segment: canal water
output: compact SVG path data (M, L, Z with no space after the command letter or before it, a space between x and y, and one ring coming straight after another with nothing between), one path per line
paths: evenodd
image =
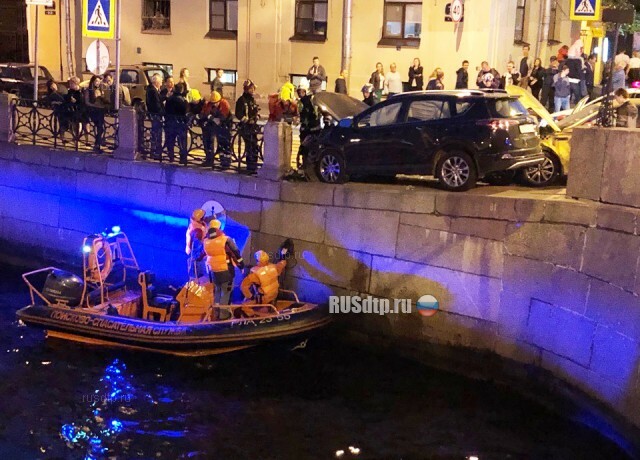
M188 359L91 347L59 341L45 340L43 333L16 324L14 311L28 303L28 294L16 269L4 267L0 274L0 459L70 459L95 458L148 459L464 459L607 459L629 459L617 445L595 432L516 394L512 389L487 382L481 382L442 372L394 356L355 348L343 343L334 332L310 340L306 347L291 351L291 344L249 350L216 357Z

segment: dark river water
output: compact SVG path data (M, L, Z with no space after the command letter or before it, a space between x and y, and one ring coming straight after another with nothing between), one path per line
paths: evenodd
M575 423L516 394L512 389L441 372L397 357L354 348L341 342L334 331L310 340L307 348L290 351L291 345L278 345L200 359L176 358L93 347L45 339L42 332L17 325L14 311L28 303L28 293L16 270L4 268L0 282L0 459L68 458L171 459L468 459L474 456L480 459L626 459L622 450L595 431Z

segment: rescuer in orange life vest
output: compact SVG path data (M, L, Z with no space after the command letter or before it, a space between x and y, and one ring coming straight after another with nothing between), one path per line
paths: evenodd
M246 276L241 285L241 289L247 303L250 301L257 303L263 303L265 304L272 303L276 300L279 289L279 283L278 278L286 266L287 260L282 260L274 264L269 262L269 254L259 249L254 256L258 265L252 268L250 274ZM252 294L252 286L257 286L258 296ZM281 251L282 256L286 256L287 250L283 248Z
M233 261L242 271L244 268L244 263L239 250L234 241L223 233L221 229L221 222L215 219L210 222L207 238L204 243L204 249L207 256L207 262L209 269L211 279L215 286L214 299L214 304L220 304L222 295L222 290L223 286L231 287L234 277L234 266Z
M195 233L192 232L196 229L200 229L204 236L207 232L207 225L205 219L205 211L202 209L196 209L192 213L188 227L186 233L186 246L185 251L187 255L190 255L193 246L193 242L192 238Z

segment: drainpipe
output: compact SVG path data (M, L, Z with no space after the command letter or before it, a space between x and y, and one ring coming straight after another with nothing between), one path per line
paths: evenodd
M543 49L547 46L550 23L551 2L556 0L543 0L541 3L541 9L540 14L541 18L540 25L538 29L538 37L534 56L539 57L541 48Z
M72 28L71 24L72 20L71 13L71 0L64 0L66 22L65 35L66 40L67 56L67 74L69 78L75 74L74 70L74 66L72 34Z
M350 69L352 53L351 43L352 27L352 0L343 0L343 30L342 53L342 63L341 61L342 68L346 73L347 87L349 87L348 83L351 75Z

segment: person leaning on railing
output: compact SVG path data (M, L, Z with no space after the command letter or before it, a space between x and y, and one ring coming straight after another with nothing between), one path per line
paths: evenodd
M259 108L253 96L257 86L250 80L246 80L243 84L243 93L237 101L235 110L236 116L240 121L238 128L238 133L244 141L246 146L246 157L247 171L252 173L257 171L258 153L258 141L257 137L258 129L257 122L260 117L259 112Z
M160 92L162 84L162 76L157 73L152 76L151 83L147 88L145 100L148 113L151 120L151 154L154 159L160 159L162 154L162 139L163 117L165 109Z
M166 118L166 144L168 151L169 161L174 162L174 148L177 139L179 150L180 160L180 164L187 165L187 135L188 125L186 116L188 111L188 104L186 100L182 95L184 92L184 86L179 82L175 87L173 94L167 99L165 104Z
M88 120L86 117L86 111L84 105L84 97L79 85L81 80L77 77L71 77L68 81L68 89L67 93L64 97L64 104L62 112L64 113L63 117L67 121L60 127L65 130L65 131L70 128L74 137L78 136L80 132L80 127L82 123L86 123ZM60 134L64 135L64 131Z
M89 85L84 94L84 102L87 109L89 120L93 123L95 139L94 146L94 152L101 153L101 148L103 143L105 116L106 109L109 105L109 102L105 95L101 86L102 80L100 76L94 75L90 80Z
M214 166L213 136L217 138L217 146L216 153L220 154L221 167L225 169L231 167L231 126L233 115L231 112L229 103L218 91L212 91L210 95L209 100L203 107L198 117L200 124L202 128L205 153L205 158L201 165L207 167Z

